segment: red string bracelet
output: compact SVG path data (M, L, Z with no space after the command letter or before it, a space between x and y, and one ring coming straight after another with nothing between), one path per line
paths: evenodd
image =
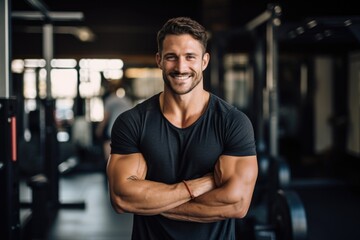
M195 199L195 197L191 191L191 190L186 181L185 180L181 181L183 182L187 189L190 195L191 200L192 199Z

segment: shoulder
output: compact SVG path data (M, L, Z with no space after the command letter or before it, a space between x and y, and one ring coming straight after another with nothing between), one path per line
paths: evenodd
M147 111L160 108L159 107L159 95L160 93L157 94L139 103L136 107L142 110Z
M113 146L119 146L125 143L120 143L117 139L127 140L125 141L129 141L133 138L134 144L137 144L135 140L138 139L149 124L158 123L160 114L158 103L158 95L155 95L139 103L131 109L125 111L118 116L115 121L114 125L112 129L112 139L114 142Z
M223 122L228 124L243 125L252 125L252 124L249 118L246 114L236 107L227 102L223 99L211 93L210 98L209 107L211 114L216 116L223 120Z
M227 102L223 99L211 93L210 92L210 97L209 108L214 111L217 112L221 113L226 115L232 112L235 112L240 113L241 111L234 106Z
M127 119L127 121L130 117L131 119L136 118L141 118L148 114L148 112L151 112L159 109L159 94L157 94L153 96L138 103L133 107L126 111L125 111L121 114L120 114L119 118Z

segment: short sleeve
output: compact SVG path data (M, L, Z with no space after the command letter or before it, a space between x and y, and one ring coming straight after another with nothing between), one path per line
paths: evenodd
M139 131L140 126L139 123L139 119L136 114L136 110L129 110L119 115L115 121L111 131L111 154L126 154L135 153L140 151L138 147Z
M226 123L225 142L225 146L223 154L228 155L245 156L256 155L256 150L253 126L249 118L242 112L235 108L233 108L228 114L225 121Z

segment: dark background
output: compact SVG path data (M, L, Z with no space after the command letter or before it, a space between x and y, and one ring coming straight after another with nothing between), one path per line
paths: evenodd
M360 13L359 7L355 7L355 1L276 1L208 0L192 0L170 1L150 0L152 1L136 0L119 1L109 0L94 1L84 0L42 0L48 10L56 12L82 12L85 20L74 22L53 22L55 33L57 27L70 26L89 27L95 35L95 39L91 42L82 42L70 34L54 34L54 58L65 58L69 57L78 59L90 57L103 58L120 58L129 63L149 65L154 64L154 55L156 51L156 33L165 21L169 18L179 16L187 16L193 18L201 23L211 32L225 32L241 30L245 24L265 11L269 4L276 3L280 5L282 9L281 19L284 26L301 22L312 17L331 17L352 16ZM42 26L45 21L26 21L19 19L12 19L12 54L13 58L42 57ZM228 51L235 52L248 50L253 40L249 40L247 35L241 35L228 42ZM32 11L36 10L25 0L11 1L13 11ZM338 37L344 37L348 32L341 32ZM313 41L314 36L307 39L301 41ZM291 45L287 50L291 51Z

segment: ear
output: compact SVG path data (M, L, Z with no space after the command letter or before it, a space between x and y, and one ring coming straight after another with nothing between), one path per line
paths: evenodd
M202 71L204 71L207 67L210 60L210 54L206 52L206 54L205 52L202 58Z
M159 52L157 52L156 55L156 61L157 65L161 70L162 68L162 61L161 56Z

